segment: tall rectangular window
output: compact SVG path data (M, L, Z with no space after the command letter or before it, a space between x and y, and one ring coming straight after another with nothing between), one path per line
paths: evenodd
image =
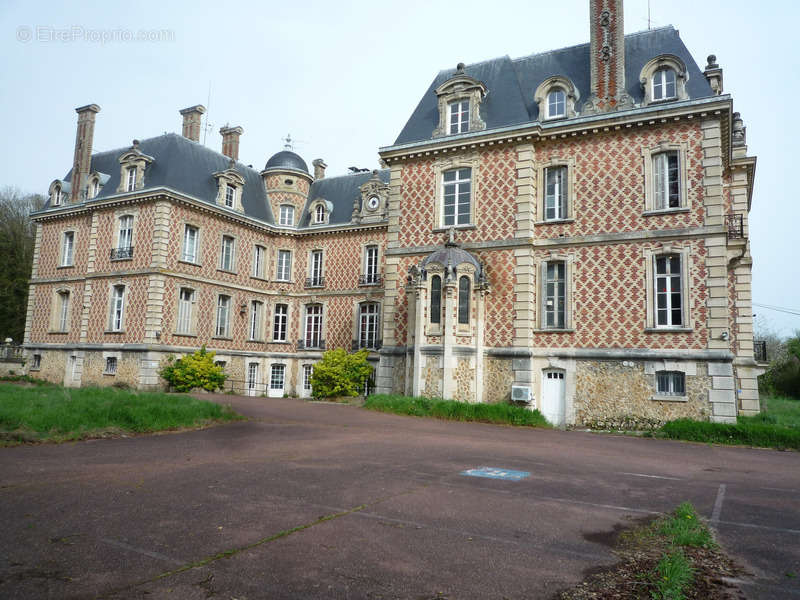
M449 109L449 133L451 134L464 133L469 131L469 100L459 100L461 101L452 102L448 105Z
M125 286L121 285L115 285L112 289L112 300L111 307L110 330L112 331L122 331L124 307L124 298Z
M290 281L291 277L291 250L278 250L277 257L276 279L280 281Z
M234 255L235 249L235 241L233 237L224 235L222 237L220 261L220 270L233 271L234 269L234 263L235 259Z
M277 391L283 390L285 379L285 372L286 366L283 364L274 364L271 366L270 383L270 390Z
M458 295L458 313L457 320L459 325L467 325L470 321L470 294L471 286L469 276L462 276L459 278Z
M567 200L567 191L568 175L566 166L558 166L545 168L545 207L544 216L545 220L553 220L566 219L568 213Z
M681 256L675 255L655 256L656 318L657 326L672 327L683 326L683 304L682 289Z
M182 256L182 260L187 262L196 263L197 261L198 228L190 225L185 225Z
M284 304L276 304L274 309L273 328L273 341L278 342L287 342L288 315L288 305Z
M57 330L63 332L68 331L69 323L69 313L70 291L63 291L58 294L59 300Z
M312 385L311 380L313 372L313 365L309 364L305 364L303 367L303 381L302 379L303 389L308 392L312 390Z
M129 251L132 246L133 222L133 215L124 215L119 218L118 245L117 246L118 250L125 251Z
M669 151L656 154L653 157L654 191L655 205L655 209L659 209L676 208L680 207L680 191L679 160L677 151Z
M75 232L69 231L63 234L61 262L61 266L72 266L74 257L74 244Z
M379 319L379 305L376 303L362 303L359 308L359 348L377 348Z
M219 295L217 303L215 335L217 337L229 337L229 321L231 301L230 296L224 295Z
M653 91L653 100L664 100L676 97L676 75L674 70L670 68L663 68L658 70L654 73L652 81Z
M262 339L263 307L263 302L255 300L251 302L250 319L250 340L257 341Z
M130 167L127 171L126 191L130 192L135 190L136 185L137 171L137 167Z
M191 334L195 299L195 290L188 288L181 288L179 294L178 313L176 333L183 334Z
M552 261L545 264L544 299L544 328L550 328L561 329L565 328L566 318L566 264L562 261Z
M311 252L310 263L310 281L309 285L313 287L318 287L323 285L323 250L314 250Z
M248 370L246 383L248 395L255 396L257 392L258 383L259 375L259 364L255 362L248 363Z
M444 172L443 181L442 225L447 226L469 224L471 219L471 168L463 168Z
M441 320L441 277L438 275L433 275L431 279L430 317L430 322L433 324L440 324Z
M379 283L378 278L378 245L370 245L365 248L364 280L364 284L375 284Z
M228 208L233 208L235 204L236 192L236 187L226 183L225 194L225 206L230 207Z
M290 205L280 205L279 224L285 226L294 226L294 206Z
M264 274L264 267L266 252L266 248L259 245L254 245L253 262L253 269L252 273L253 277L263 278Z
M306 348L317 348L321 346L322 324L322 305L307 305L306 310L305 335L304 343Z

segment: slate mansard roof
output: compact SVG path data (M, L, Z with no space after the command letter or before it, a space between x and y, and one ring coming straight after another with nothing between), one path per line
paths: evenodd
M579 92L579 99L576 105L579 117L583 105L590 97L590 44L583 44L515 59L506 56L466 66L465 74L484 83L488 92L481 104L480 111L487 130L536 122L539 118L538 104L534 100L535 91L540 84L550 77L559 75L569 78ZM645 97L640 80L640 73L646 63L659 55L672 54L681 59L687 68L688 79L685 90L691 100L715 96L711 87L679 36L679 32L671 26L625 35L625 78L626 90L636 104L640 105ZM439 115L436 88L455 75L455 69L441 70L432 83L393 145L398 145L431 140L432 133L439 123Z
M138 149L155 160L145 170L145 187L137 192L160 188L167 188L216 206L218 187L214 174L229 169L230 158L177 134L168 133L157 137L141 140ZM308 206L318 198L326 199L332 207L328 225L344 225L350 223L355 201L360 200L360 188L371 176L370 172L315 180L311 185L306 209L299 219L299 228L309 227ZM245 215L275 225L275 221L261 175L257 170L237 162L234 168L244 178L245 184L241 200ZM91 171L101 173L102 189L90 203L118 195L121 173L119 158L131 148L127 147L93 154L91 161ZM304 160L293 152L282 151L272 157L267 165L267 170L293 169L307 171ZM388 184L390 172L386 169L378 172L381 180ZM72 173L71 169L62 181L70 182ZM48 200L45 210L51 207Z

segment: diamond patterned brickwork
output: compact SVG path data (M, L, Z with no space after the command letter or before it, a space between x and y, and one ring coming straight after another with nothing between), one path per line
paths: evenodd
M514 298L513 289L515 279L514 274L514 254L512 250L493 251L479 252L475 254L485 267L490 283L490 292L485 295L485 313L484 344L488 347L507 347L512 345L513 341Z
M148 278L144 276L127 276L123 279L96 279L92 281L92 289L91 302L89 309L88 332L88 343L143 343L145 334L145 322L148 291ZM126 287L124 298L124 333L105 333L109 328L111 287L118 283L124 283Z
M475 229L458 231L457 238L460 242L514 238L516 160L518 155L512 146L498 146L479 152L478 184L475 194ZM446 234L433 233L436 199L434 159L423 159L404 165L402 175L399 232L399 246L420 246L442 244Z
M295 277L302 282L310 275L309 266L309 253L315 249L323 249L323 273L325 280L325 291L351 290L358 288L359 275L363 274L364 266L364 245L375 244L379 246L380 259L379 272L383 273L382 267L385 248L385 230L372 230L332 235L322 235L313 237L303 237L298 240L295 261Z
M122 209L97 211L97 232L95 262L95 272L101 272L140 269L148 268L151 264L154 221L154 203L140 204L129 212ZM119 217L125 214L135 215L132 245L134 249L132 260L110 260L111 249L118 247L116 243L119 224Z
M702 226L704 219L703 197L702 138L700 123L683 122L651 128L642 128L589 136L546 141L536 145L536 161L540 164L555 159L575 159L575 196L573 200L575 222L571 223L536 225L535 237L552 238L640 230L655 230ZM656 147L661 142L686 143L688 150L686 158L687 165L688 199L691 211L655 216L643 216L645 191L644 167L642 149ZM537 220L542 220L542 182L537 183Z
M646 333L646 293L644 248L660 248L652 243L623 244L574 248L569 251L574 254L574 272L571 280L574 287L574 332L556 333L533 333L533 347L630 348L659 348L702 349L706 347L707 334L705 245L700 239L691 242L689 269L690 287L689 309L694 328L690 333ZM549 253L536 251L537 260L548 259ZM537 318L542 305L539 301L536 308Z
M83 301L84 283L80 282L73 282L38 284L33 288L34 300L32 320L30 325L31 329L31 343L53 343L57 344L78 342L80 337L81 309ZM67 333L50 333L52 318L51 310L58 310L58 305L54 301L57 291L62 289L70 291L70 304L69 327Z
M41 223L41 240L39 252L38 278L72 277L86 273L90 230L91 226L91 216L81 215ZM62 233L66 231L75 231L73 262L73 267L59 268L61 258Z
M306 203L306 197L294 193L275 191L270 191L268 194L270 204L275 224L278 225L280 217L280 206L288 204L293 206L295 211L294 216L294 223L295 227L301 221L303 217L302 213Z

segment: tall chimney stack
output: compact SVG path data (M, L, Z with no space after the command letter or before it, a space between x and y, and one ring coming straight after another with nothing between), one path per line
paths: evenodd
M633 102L625 88L625 57L623 0L590 0L590 64L591 80L590 97L584 107L584 112L589 114L618 110L633 107Z
M183 118L182 136L199 143L200 138L202 115L206 112L206 108L201 105L197 105L186 108L179 111Z
M222 136L222 154L230 158L235 161L238 161L239 151L239 139L243 132L243 128L239 126L233 127L227 125L218 130Z
M71 180L71 202L75 203L80 201L80 193L86 186L91 167L91 161L93 141L93 134L96 115L101 109L97 104L91 104L74 109L78 114L78 118L73 165Z
M323 179L325 176L325 172L327 165L322 158L318 158L311 161L314 168L314 179Z

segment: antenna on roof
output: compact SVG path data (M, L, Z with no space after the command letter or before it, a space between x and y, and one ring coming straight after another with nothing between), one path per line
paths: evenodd
M206 145L206 136L208 131L213 128L213 124L209 122L210 99L211 97L211 81L209 81L208 93L208 97L206 106L207 110L205 117L206 122L203 128L203 145Z
M284 143L284 149L287 150L291 151L294 149L293 142L292 138L290 133L287 133L287 137L281 139Z
M648 16L647 20L648 24L648 30L652 29L651 28L651 5L650 0L647 0Z

